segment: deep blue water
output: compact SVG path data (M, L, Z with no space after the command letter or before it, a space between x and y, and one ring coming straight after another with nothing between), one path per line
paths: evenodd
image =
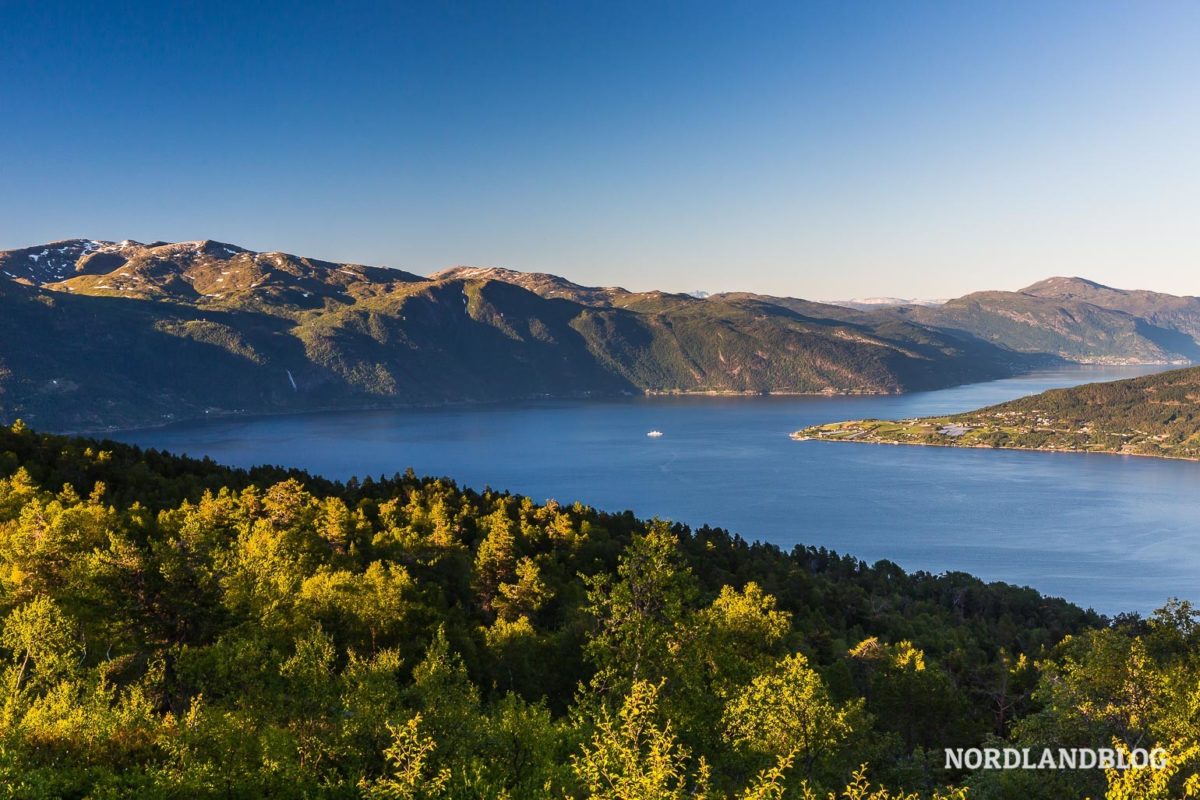
M300 467L334 478L395 473L411 466L420 474L447 475L468 486L502 488L543 500L549 498L697 524L708 523L785 546L801 543L825 546L869 560L888 558L909 569L966 571L984 578L1032 586L1107 613L1153 610L1172 595L1200 601L1200 463L1129 457L791 441L788 433L814 423L862 417L896 418L967 410L1055 387L1142 374L1153 369L1082 367L899 397L645 398L582 402L547 402L437 410L346 412L205 422L120 434L114 438L242 466L268 462ZM665 434L656 440L645 436L653 428Z

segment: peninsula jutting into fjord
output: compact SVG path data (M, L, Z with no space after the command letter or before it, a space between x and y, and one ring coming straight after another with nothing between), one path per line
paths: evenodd
M974 411L945 416L895 420L858 420L817 425L792 433L793 440L997 448L1131 455L1197 460L1200 456L1200 366L1125 380L1052 390Z

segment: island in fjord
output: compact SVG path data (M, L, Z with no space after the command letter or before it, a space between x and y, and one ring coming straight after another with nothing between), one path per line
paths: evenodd
M1056 451L1092 452L1191 459L1200 459L1200 366L1129 379L1053 390L993 406L955 415L897 420L857 420L813 426L791 434L793 439L968 447L983 447Z

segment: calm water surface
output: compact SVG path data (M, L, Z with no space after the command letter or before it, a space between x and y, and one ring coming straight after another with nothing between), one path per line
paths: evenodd
M270 462L300 467L334 478L395 473L411 466L420 474L445 475L472 487L492 486L543 499L549 498L697 524L708 523L787 547L797 543L822 545L872 561L886 557L909 569L966 571L987 579L1026 584L1107 613L1153 610L1171 596L1200 599L1200 464L1131 457L885 446L790 441L788 433L811 424L861 417L896 418L967 410L1055 387L1143 374L1154 369L1080 367L902 397L727 398L632 398L614 401L529 403L469 409L330 413L188 424L116 435L122 441L215 459L238 467ZM660 439L645 437L650 429L664 432Z

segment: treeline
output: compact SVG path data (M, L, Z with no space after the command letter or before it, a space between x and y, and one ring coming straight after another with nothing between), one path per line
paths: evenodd
M1151 619L1107 619L1029 590L953 574L907 573L887 561L872 565L822 549L751 544L720 529L686 527L489 491L477 492L411 474L337 483L278 467L246 471L105 442L36 434L19 425L0 431L0 796L31 798L185 797L616 798L951 797L1181 796L1196 753L1200 634L1191 607L1175 603ZM1152 773L947 773L942 748L1007 743L1023 746L1114 746L1162 745L1172 754L1171 769Z

